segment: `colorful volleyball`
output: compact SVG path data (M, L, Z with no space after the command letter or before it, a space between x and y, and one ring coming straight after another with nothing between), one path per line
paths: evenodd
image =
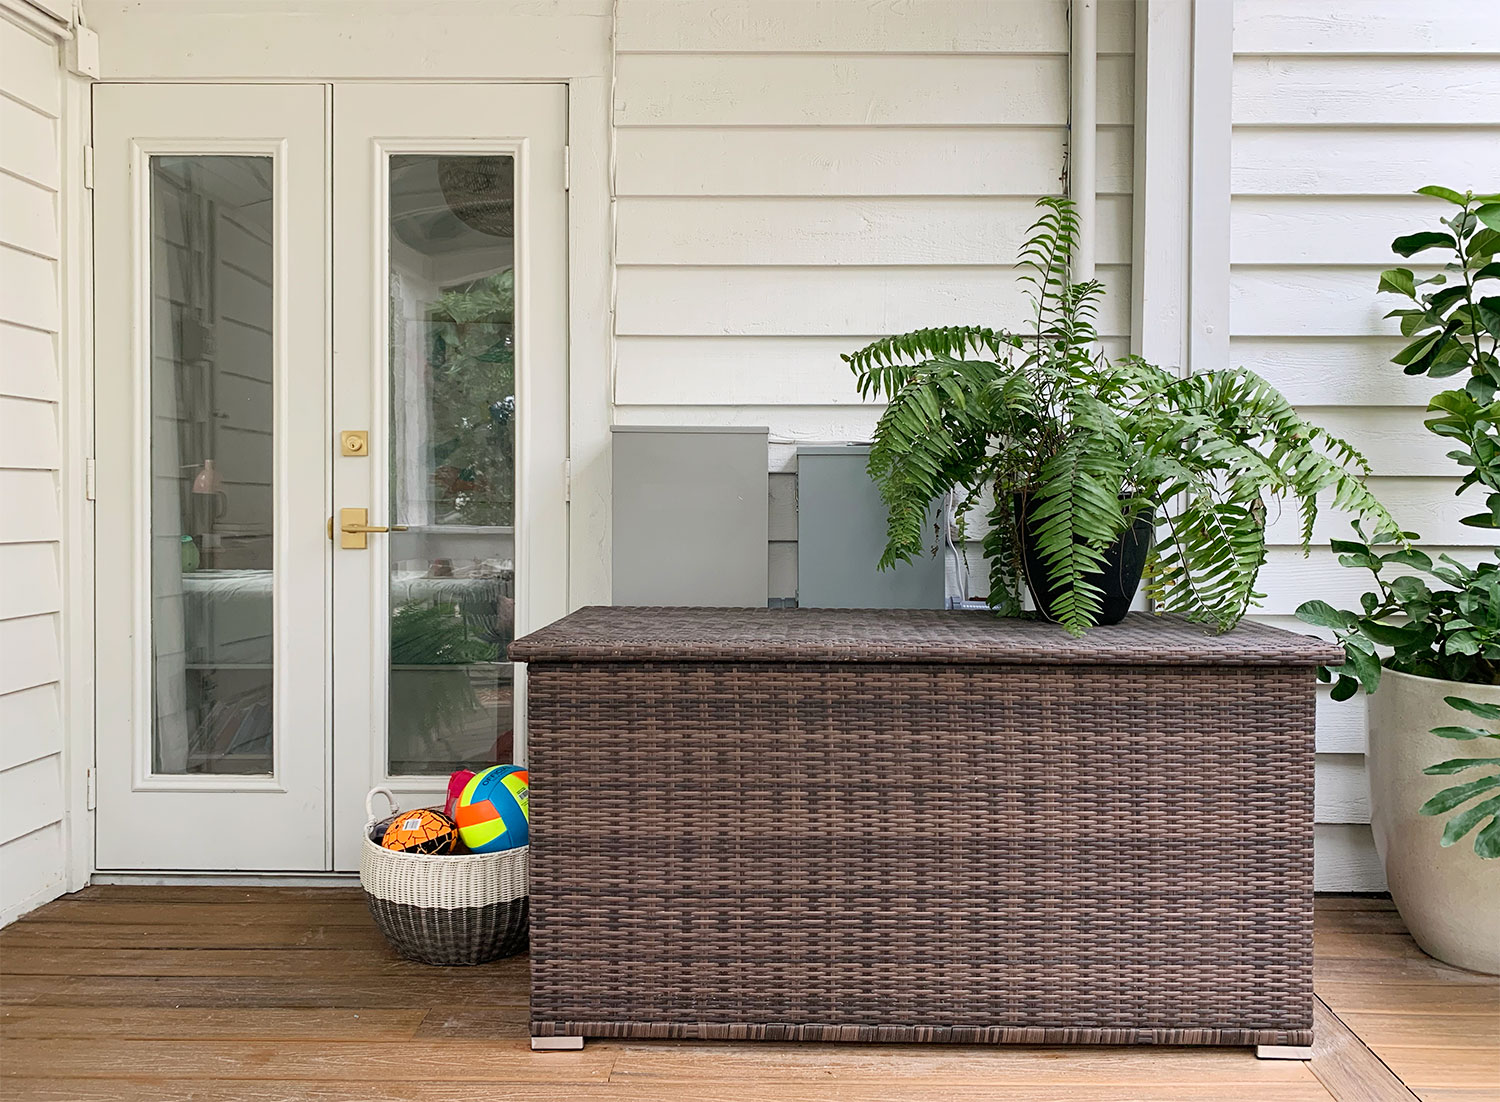
M428 809L418 809L398 814L387 828L381 840L383 848L404 852L424 854L451 854L456 848L458 836L454 822L441 812Z
M497 765L475 775L464 788L455 807L455 818L462 841L469 850L478 853L493 852L527 845L529 840L528 772L515 765Z

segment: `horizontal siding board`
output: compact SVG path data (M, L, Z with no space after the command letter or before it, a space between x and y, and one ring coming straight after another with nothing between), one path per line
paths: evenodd
M59 755L51 755L0 772L0 805L7 809L0 819L0 844L61 821L64 811Z
M7 693L60 681L60 620L56 613L9 620L0 620L0 693Z
M1342 608L1359 608L1359 595L1370 588L1370 572L1342 567L1332 551L1314 548L1305 558L1298 549L1270 548L1257 580L1257 590L1265 594L1255 610L1264 615L1293 616L1298 606L1310 599L1317 598ZM1423 545L1434 558L1443 552L1472 565L1484 560L1489 552L1471 548L1447 548Z
M1384 875L1368 824L1318 824L1314 831L1314 887L1316 891L1335 892L1378 892L1387 889Z
M852 372L839 356L871 343L876 338L868 334L855 336L624 336L617 343L616 399L621 403L639 405L703 404L794 405L862 405ZM1116 356L1128 351L1127 337L1105 339L1103 347ZM1012 319L994 319L986 316L975 321L993 323Z
M1444 212L1428 197L1410 195L1386 197L1240 196L1231 202L1231 262L1238 265L1350 265L1387 267L1409 263L1391 252L1391 243L1396 237L1425 228L1437 229L1436 219Z
M1310 3L1306 0L1234 0L1234 43L1239 53L1371 55L1500 53L1500 23L1491 0L1365 0L1350 4Z
M1368 823L1370 818L1369 803L1369 790L1363 755L1355 753L1345 754L1318 753L1315 767L1315 821L1322 823Z
M0 696L0 771L61 752L62 747L61 699L58 686L51 683Z
M1305 195L1402 195L1436 182L1480 192L1493 190L1493 182L1500 177L1500 127L1474 125L1451 129L1404 126L1364 127L1241 128L1235 131L1231 153L1231 187L1236 194Z
M1066 139L1065 127L1048 128L845 128L716 130L710 127L620 130L617 134L617 189L620 196L685 195L720 196L1037 196L1060 191ZM1097 140L1098 188L1104 194L1129 193L1133 173L1132 133L1130 127L1102 127Z
M915 327L978 323L1021 315L1026 300L1013 268L732 268L643 267L620 270L618 281L617 333L621 335L835 335L901 332ZM1099 275L1110 291L1099 312L1098 327L1105 336L1128 333L1129 294L1127 269L1101 267Z
M57 612L61 607L61 592L57 544L56 543L0 544L0 620Z
M57 335L0 321L0 394L49 401L57 401L62 393L57 368Z
M1500 66L1494 58L1408 56L1395 65L1380 58L1251 56L1234 59L1232 123L1239 125L1375 125L1450 124L1466 126L1500 124Z
M57 332L60 322L56 262L0 244L0 320L36 329Z
M1377 294L1380 267L1310 268L1278 267L1233 268L1230 277L1230 326L1232 335L1301 337L1344 336L1356 334L1399 335L1395 320L1383 316L1398 305L1397 296Z
M57 405L51 402L0 396L0 467L15 469L33 469L58 470L61 464Z
M61 252L56 210L56 196L54 192L13 176L0 174L0 243L55 260Z
M789 197L720 199L626 198L618 202L618 264L808 265L1008 264L1016 255L1038 213L1033 200L1023 197L854 199ZM1127 264L1131 258L1129 196L1104 197L1099 203L1097 257L1101 264Z
M1366 699L1363 693L1344 701L1333 701L1329 687L1319 685L1316 708L1316 746L1319 753L1364 755L1366 749Z
M0 96L0 170L23 178L54 191L59 188L60 172L57 121L17 101Z
M713 0L683 5L680 0L623 0L616 43L620 52L683 52L714 53L761 52L802 53L841 52L915 53L1067 53L1069 38L1067 0L925 0L921 3L810 3L806 0ZM1098 39L1100 52L1130 52L1133 40L1133 5L1126 0L1104 0L1099 9Z
M1496 540L1490 531L1461 524L1461 519L1481 509L1479 495L1472 489L1461 495L1457 494L1457 480L1450 478L1373 477L1366 482L1370 490L1392 513L1405 530L1418 532L1424 540L1434 545L1481 548L1493 546ZM1351 516L1334 506L1323 494L1314 528L1314 546L1326 546L1330 539L1352 539ZM1300 539L1300 517L1294 505L1285 502L1280 508L1273 505L1267 518L1267 540L1270 545L1295 546Z
M58 45L55 41L39 38L9 20L0 19L0 86L6 96L25 104L40 113L56 119L60 114L61 96Z
M1230 341L1230 363L1248 368L1268 380L1296 405L1320 404L1349 406L1406 405L1424 408L1439 387L1427 376L1408 376L1389 361L1407 342L1398 336L1359 335L1259 337L1236 335Z
M16 542L53 541L60 539L61 527L56 474L47 471L0 469L0 501L5 503L0 510L0 543Z
M62 824L53 824L0 845L0 885L4 885L0 905L0 924L4 924L34 907L62 893L65 889L65 864Z
M1066 57L957 55L953 57L873 56L626 54L617 60L615 118L618 126L763 126L1062 125L1067 120L1068 82ZM1104 57L1099 60L1100 122L1121 124L1132 122L1130 57Z

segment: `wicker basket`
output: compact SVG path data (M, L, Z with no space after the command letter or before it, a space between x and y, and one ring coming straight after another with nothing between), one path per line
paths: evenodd
M372 807L375 795L384 795L394 813L398 805L388 789L376 788L367 796L367 820L362 849L360 876L366 899L377 926L401 956L431 965L474 965L523 952L527 945L528 917L528 847L481 854L433 856L402 853L382 847L370 837L377 818Z

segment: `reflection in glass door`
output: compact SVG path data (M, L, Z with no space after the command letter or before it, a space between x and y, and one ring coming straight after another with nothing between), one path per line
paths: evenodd
M153 733L152 772L158 774L271 774L273 770L273 458L274 454L273 159L268 156L150 156L151 388L151 545Z
M502 155L395 154L389 158L390 322L390 655L387 767L392 775L445 775L460 767L510 760L512 755L512 675L504 650L513 639L515 615L515 372L514 157Z

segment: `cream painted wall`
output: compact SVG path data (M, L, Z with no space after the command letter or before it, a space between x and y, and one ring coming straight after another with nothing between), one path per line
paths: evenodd
M0 10L0 809L0 925L65 890L66 876L64 748L63 559L64 522L61 501L63 393L61 270L62 164L61 129L65 85L57 41Z

